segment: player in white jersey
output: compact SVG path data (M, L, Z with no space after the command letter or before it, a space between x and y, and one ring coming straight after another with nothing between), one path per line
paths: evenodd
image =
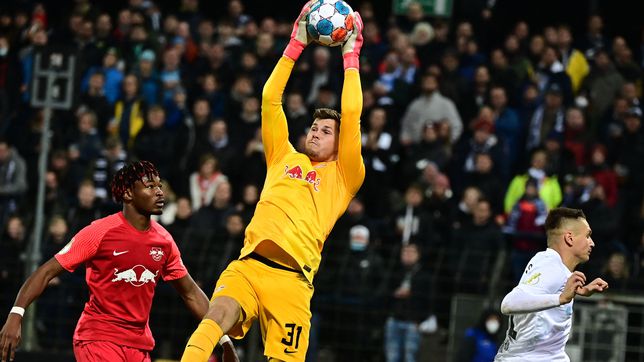
M595 293L604 291L609 285L599 277L587 285L585 275L581 272L573 270L580 264L588 261L594 245L591 235L591 229L582 210L563 208L557 208L550 211L545 223L548 247L545 251L537 253L529 262L519 283L503 300L501 306L502 313L510 316L506 339L499 349L494 361L570 361L564 350L571 330L573 301L576 295L589 296Z

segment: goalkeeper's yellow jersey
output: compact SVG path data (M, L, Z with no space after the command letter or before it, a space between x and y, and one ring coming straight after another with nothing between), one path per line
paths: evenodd
M360 117L362 109L362 94L359 73L356 69L346 69L341 101L341 118L337 161L327 162L312 162L306 154L297 152L288 140L288 130L286 117L282 107L282 96L294 64L293 60L282 56L264 87L262 97L262 135L267 165L267 174L262 192L253 217L246 230L244 246L241 252L240 258L247 256L263 241L270 240L295 260L306 277L311 282L319 267L324 243L338 218L342 215L364 180L365 172L361 151Z

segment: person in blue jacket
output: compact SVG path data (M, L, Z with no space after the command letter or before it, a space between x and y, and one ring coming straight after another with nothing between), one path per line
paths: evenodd
M458 353L456 361L461 362L493 362L499 346L498 337L501 325L501 315L497 310L489 309L482 313L478 323L474 326L466 329L462 343L458 347Z

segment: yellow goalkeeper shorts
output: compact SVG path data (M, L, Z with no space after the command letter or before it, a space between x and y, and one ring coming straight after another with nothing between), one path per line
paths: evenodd
M241 305L242 313L240 320L228 333L231 337L239 339L245 335L255 319L259 319L262 336L265 347L264 353L266 357L287 361L304 361L307 350L311 316L310 303L314 289L302 273L292 270L284 270L250 257L244 259L231 262L221 275L217 283L211 300L223 296L231 297Z

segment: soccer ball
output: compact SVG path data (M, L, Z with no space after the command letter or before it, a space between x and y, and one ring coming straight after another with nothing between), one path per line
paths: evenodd
M342 44L352 34L354 27L353 9L344 0L319 0L313 4L307 18L307 29L308 33L317 43L327 46L337 46Z

